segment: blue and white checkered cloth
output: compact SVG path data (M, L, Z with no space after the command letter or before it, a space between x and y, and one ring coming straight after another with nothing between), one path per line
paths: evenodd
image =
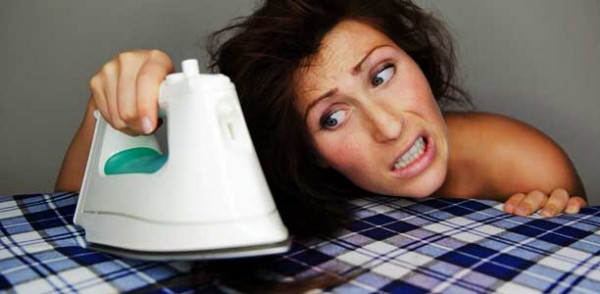
M432 292L455 293L596 293L600 293L600 207L584 208L580 214L544 219L537 216L526 218L503 214L500 203L491 201L446 199L413 200L393 197L366 197L352 201L356 220L334 237L295 241L291 251L277 257L264 267L266 271L287 280L320 275L349 277L349 282L321 291L335 293L425 293ZM69 293L76 292L105 293L141 290L157 293L203 292L210 293L221 291L218 282L207 281L205 285L170 285L169 281L183 278L202 270L188 262L150 262L121 258L84 249L83 231L72 223L77 196L74 192L32 195L0 196L0 291L31 293Z

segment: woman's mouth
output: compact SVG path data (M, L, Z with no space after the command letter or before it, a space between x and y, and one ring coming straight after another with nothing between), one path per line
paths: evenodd
M405 177L411 177L420 173L428 167L430 163L432 163L435 156L435 147L431 139L422 136L415 140L411 147L403 154L396 161L393 165L392 170L396 176Z
M409 165L416 160L422 156L425 152L426 146L425 141L423 137L419 137L413 144L407 152L403 155L396 161L394 165L394 169L401 169Z

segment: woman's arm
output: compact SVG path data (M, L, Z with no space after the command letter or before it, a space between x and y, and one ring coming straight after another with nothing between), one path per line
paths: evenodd
M494 163L499 165L498 172L493 175L494 189L507 196L504 208L505 212L523 216L532 214L539 209L541 214L547 217L554 216L563 211L570 213L576 213L583 207L587 205L585 192L582 183L572 162L562 148L544 133L524 123L503 116L493 116L488 119L490 142L494 142L493 151L495 158ZM493 141L491 136L498 139Z
M505 201L505 212L521 215L528 215L540 209L543 216L553 216L562 211L570 213L578 212L580 208L586 205L584 188L574 166L564 151L551 139L543 133L524 123L504 116L484 113L468 113L447 115L451 145L451 159L449 176L465 181L465 177L456 176L466 171L471 177L470 182L478 189L469 191L470 195L461 195L468 198L478 197Z
M92 99L90 99L84 118L78 130L73 138L65 156L55 184L55 191L79 191L83 178L94 131L95 123L96 121L93 115L94 108Z

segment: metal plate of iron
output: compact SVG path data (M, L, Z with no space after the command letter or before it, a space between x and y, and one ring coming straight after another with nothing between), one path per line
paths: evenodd
M218 249L190 251L178 251L152 252L131 250L94 243L87 243L86 247L90 249L115 255L128 258L152 261L201 260L224 259L249 257L278 254L287 252L291 245L291 239L289 238L283 241L275 243L259 245Z

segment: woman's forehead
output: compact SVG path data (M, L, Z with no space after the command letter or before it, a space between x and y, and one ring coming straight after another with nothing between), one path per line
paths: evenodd
M310 66L306 68L309 73L328 73L337 70L351 71L354 66L359 62L376 47L387 44L395 44L386 35L370 26L361 22L348 20L338 23L323 39L316 55L311 61Z
M395 43L384 34L370 26L361 22L348 20L338 23L323 39L321 45L316 55L311 57L298 71L295 78L297 86L300 110L305 108L311 101L315 99L320 95L334 88L340 78L347 74L351 74L355 67L375 48L385 45L391 45L395 46Z

